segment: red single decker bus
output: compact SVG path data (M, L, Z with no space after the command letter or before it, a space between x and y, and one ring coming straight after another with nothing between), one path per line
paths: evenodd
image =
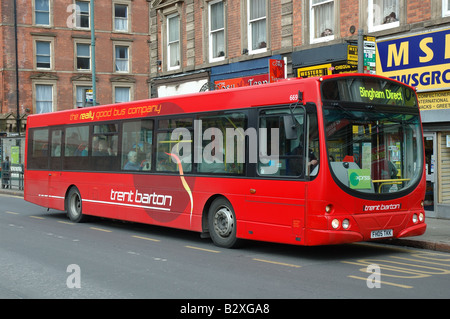
M425 177L422 129L417 99L414 89L397 81L373 75L352 74L285 80L272 84L84 108L29 116L27 124L25 199L38 205L67 212L69 219L77 223L90 215L191 230L199 232L220 247L233 247L242 239L246 239L303 245L325 245L422 235L426 228L424 211Z

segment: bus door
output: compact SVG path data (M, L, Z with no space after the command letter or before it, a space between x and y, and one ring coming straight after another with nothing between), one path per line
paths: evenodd
M31 129L29 132L29 136L27 158L27 165L25 175L26 191L25 195L34 197L37 204L48 208L48 199L49 195L48 191L49 177L49 145L51 141L50 136L50 129L46 127L47 128L41 128Z
M54 201L57 200L56 196L60 195L58 192L58 185L54 180L60 180L61 173L62 167L62 152L63 128L53 127L50 129L49 136L50 140L49 147L49 160L48 183L47 193L48 195L48 207L55 207Z
M247 211L252 213L251 219L262 227L267 226L265 236L269 233L275 236L288 234L289 237L300 237L305 224L305 180L309 172L306 163L309 156L305 142L308 135L306 129L306 111L304 107L298 106L291 108L277 108L261 110L259 114L258 151L257 178L253 181L246 199ZM286 228L291 228L292 232L286 232ZM253 229L248 229L249 234Z

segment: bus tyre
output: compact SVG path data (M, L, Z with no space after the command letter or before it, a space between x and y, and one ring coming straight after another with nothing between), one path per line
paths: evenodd
M209 209L208 216L208 226L211 238L215 245L226 248L231 248L235 247L239 244L239 240L236 237L236 220L234 210L231 204L227 199L223 198L219 198L214 200Z
M66 208L67 214L69 218L72 222L81 222L85 220L85 216L82 213L82 203L81 196L79 191L76 187L72 187L69 191L66 200Z

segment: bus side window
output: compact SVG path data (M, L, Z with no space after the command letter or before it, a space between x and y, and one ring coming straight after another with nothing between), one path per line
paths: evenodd
M202 137L201 153L202 155L201 161L197 166L197 171L200 173L225 174L244 174L244 168L246 145L246 137L247 135L252 145L256 144L256 135L252 141L253 136L246 132L247 126L247 117L245 113L241 112L229 112L231 113L213 114L200 117L202 125L201 131Z
M65 144L64 155L65 157L82 156L88 156L88 151L87 147L89 138L89 126L75 126L73 127L67 127L65 134Z
M74 126L66 127L65 131L64 152L63 165L63 169L68 170L82 170L89 169L88 147L89 135L89 126L87 125Z
M166 132L162 133L157 133L157 145L156 168L157 171L166 171L173 172L177 171L177 166L176 161L172 159L171 152L171 144L175 141L171 141L171 134Z
M125 171L151 171L153 166L152 164L153 144L153 120L147 119L141 120L124 122L122 130L122 138L121 163L121 169Z
M156 171L179 172L178 160L181 162L183 173L190 172L192 171L192 147L193 143L192 139L193 133L193 121L192 117L182 117L180 118L176 118L160 119L158 122L158 131L156 138Z
M295 110L285 109L275 109L262 111L260 115L259 126L259 143L258 174L262 176L276 176L305 177L305 172L304 125L305 113L303 108L296 108ZM288 137L287 130L291 130Z
M30 156L27 164L28 168L35 169L44 169L48 168L48 153L49 133L49 129L35 129L30 132L29 151Z

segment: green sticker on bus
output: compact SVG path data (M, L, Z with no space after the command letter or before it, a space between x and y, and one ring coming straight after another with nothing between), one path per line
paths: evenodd
M371 173L370 169L348 169L349 186L353 189L371 189Z

